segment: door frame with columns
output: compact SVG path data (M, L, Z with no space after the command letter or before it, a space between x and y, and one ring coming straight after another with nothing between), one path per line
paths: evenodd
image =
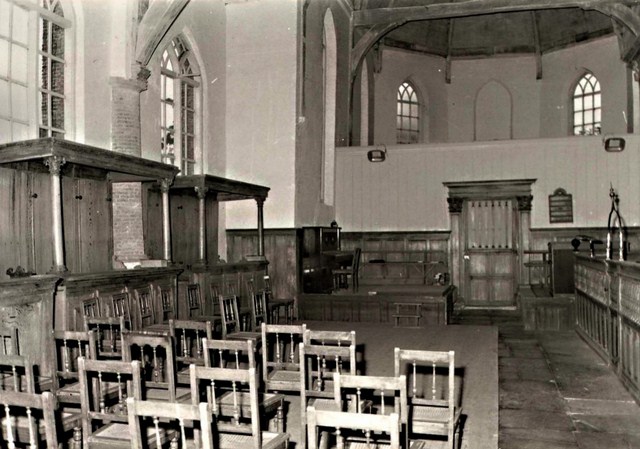
M466 276L464 260L467 235L467 231L463 215L465 201L473 200L498 199L509 199L515 201L517 205L517 220L518 226L515 238L515 247L517 254L516 287L519 281L526 278L526 272L523 262L523 252L529 247L532 199L531 186L537 179L513 179L509 180L478 181L444 182L444 186L448 188L448 196L447 200L449 209L451 234L450 235L449 250L452 284L457 286L459 291L464 295L466 284ZM460 298L464 301L464 297Z

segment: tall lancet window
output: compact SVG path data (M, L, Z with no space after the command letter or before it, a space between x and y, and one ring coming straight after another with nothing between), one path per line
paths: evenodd
M65 64L64 55L65 45L63 28L47 17L41 16L39 21L40 41L39 63L40 67L40 108L39 137L64 137L64 126L65 117L64 110L65 97L64 86L64 70ZM64 16L61 4L56 0L43 0L43 7L61 17Z
M197 149L198 144L196 131L198 124L200 107L199 102L200 84L198 80L200 75L194 56L184 40L178 36L172 40L162 54L161 69L161 153L163 162L175 165L180 168L182 175L195 174Z
M600 84L596 77L591 73L585 73L577 83L573 92L573 135L597 135L601 134L601 93Z
M397 94L397 111L396 142L399 144L405 144L418 143L420 135L419 120L420 122L419 109L419 101L417 93L413 85L406 80L399 86Z
M42 0L36 2L0 0L0 143L29 139L39 137L65 137L65 73L68 69L65 64L65 30L71 26L71 21L65 18L62 6L58 0Z

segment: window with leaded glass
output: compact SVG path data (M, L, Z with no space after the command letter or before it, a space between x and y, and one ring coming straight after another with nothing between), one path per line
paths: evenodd
M419 101L417 93L411 83L407 82L403 82L398 88L397 97L397 113L396 140L398 144L403 144L418 143L420 131L419 122L420 118L419 113Z
M578 82L574 90L572 99L573 103L573 135L597 135L601 134L601 93L600 84L596 77L590 73L586 73Z
M71 22L64 17L62 6L58 0L42 0L35 2L0 0L0 143L23 140L38 137L65 137L65 103L66 99L64 84L66 67L65 62L65 30L71 26Z
M64 57L64 29L48 18L41 16L39 21L40 49L39 59L40 73L40 104L39 137L64 137L64 105L65 101L64 88L64 68L65 64ZM62 17L64 16L61 4L55 0L43 0L43 7Z
M181 37L175 37L162 54L161 69L161 147L162 161L178 166L181 170L181 174L186 175L195 173L196 159L196 123L198 106L197 101L200 84L197 80L199 73L190 49Z

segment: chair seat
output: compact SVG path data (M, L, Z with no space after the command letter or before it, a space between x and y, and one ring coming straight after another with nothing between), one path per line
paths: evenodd
M129 425L126 423L110 423L94 432L89 438L92 447L120 447L131 448L131 443ZM147 439L149 443L149 447L156 447L155 428L151 426L147 428ZM172 435L168 434L164 429L160 428L161 443L169 440L169 436L173 436L174 432L168 432Z
M267 377L269 381L282 382L293 382L300 383L300 371L275 370L269 373Z
M251 400L249 392L243 391L234 395L233 391L229 391L218 398L217 402L220 408L221 415L232 416L236 403L239 408L241 417L251 417ZM283 402L285 397L281 394L269 393L258 393L258 402L261 408L261 413L268 413L278 408Z
M73 403L80 404L80 386L79 382L75 382L67 384L60 388L55 392L57 400L64 403Z
M251 340L256 343L261 341L262 336L261 332L240 331L225 335L227 340Z
M444 435L447 435L449 425L454 425L458 420L462 409L456 408L454 412L453 423L449 423L449 409L445 407L423 406L416 406L414 405L412 409L411 429L413 433L421 434L422 433L432 433Z
M160 388L146 388L146 400L154 401L169 401L169 394L168 390ZM176 388L176 402L187 403L191 401L191 392L190 388Z
M253 444L254 440L252 435L224 433L219 433L219 440L219 449L239 449L248 448L253 449ZM264 431L262 433L262 449L277 449L279 448L286 449L289 438L287 434Z

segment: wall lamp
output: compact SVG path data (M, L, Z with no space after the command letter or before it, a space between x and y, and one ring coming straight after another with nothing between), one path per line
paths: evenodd
M386 157L387 151L386 145L382 144L384 145L379 145L374 149L368 151L367 156L368 160L371 162L381 162L385 161Z
M607 152L620 152L624 150L625 146L625 139L621 137L608 137L604 136L603 141L604 147Z

